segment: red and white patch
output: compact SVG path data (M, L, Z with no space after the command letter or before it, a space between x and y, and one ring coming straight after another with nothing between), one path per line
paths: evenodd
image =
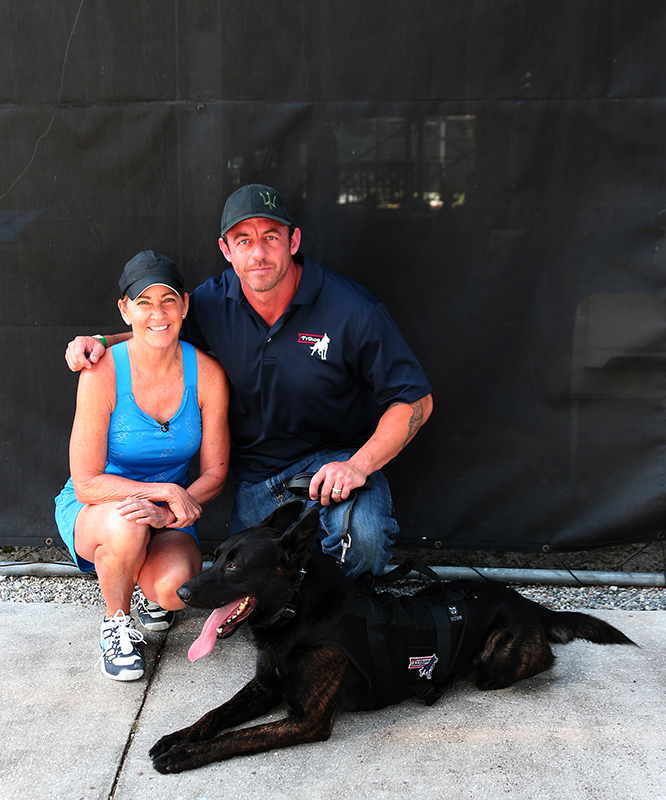
M326 332L322 334L308 334L300 333L298 339L299 343L304 343L310 345L310 356L318 356L322 361L326 361L329 347L331 341Z
M311 347L319 342L323 338L324 334L318 334L298 333L298 343L308 344Z
M431 655L422 657L410 657L409 662L408 669L418 669L420 677L424 677L430 680L432 676L435 666L439 660L435 653Z

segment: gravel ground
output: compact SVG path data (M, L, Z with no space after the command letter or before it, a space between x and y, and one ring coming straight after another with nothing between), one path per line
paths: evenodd
M620 565L625 563L624 571L641 572L663 572L663 541L629 548L609 548L605 551L567 554L552 561L552 556L539 558L531 554L448 553L445 558L440 550L424 554L411 551L397 551L393 561L399 564L407 557L418 558L428 565L467 565L480 566L525 567L528 560L530 569L589 569L618 572ZM632 611L649 610L666 610L666 588L601 586L570 587L547 585L522 585L515 587L524 595L555 609L620 609ZM82 575L73 578L0 576L0 601L17 602L52 602L79 605L103 605L103 599L95 575ZM69 554L57 548L23 548L17 547L3 553L5 563L21 561L70 561ZM396 591L408 594L424 584L415 580L405 580L394 584ZM204 553L204 560L211 560L211 553Z

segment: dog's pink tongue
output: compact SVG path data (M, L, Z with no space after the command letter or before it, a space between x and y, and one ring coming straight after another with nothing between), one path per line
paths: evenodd
M201 634L190 647L188 654L190 661L194 663L197 660L208 654L214 648L217 637L217 628L230 616L237 604L232 602L232 603L214 610L204 624Z

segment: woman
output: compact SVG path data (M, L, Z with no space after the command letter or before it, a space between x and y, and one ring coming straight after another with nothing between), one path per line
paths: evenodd
M60 534L81 571L96 571L107 607L100 635L102 673L115 680L135 680L143 675L143 660L137 645L143 638L129 615L132 594L137 582L143 594L138 611L139 620L147 629L162 630L171 626L175 610L184 606L175 592L184 582L201 571L202 560L195 527L203 504L220 494L226 479L229 458L228 389L225 374L216 360L177 338L190 301L180 273L171 259L153 251L142 251L127 263L120 280L121 298L118 303L123 320L132 327L132 337L111 347L112 358L104 358L80 375L75 416L70 442L71 477L56 501L56 518ZM190 461L199 450L199 477L187 486Z

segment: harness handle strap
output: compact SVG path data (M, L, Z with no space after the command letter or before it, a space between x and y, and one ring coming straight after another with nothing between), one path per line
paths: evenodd
M435 571L427 565L413 559L407 559L402 563L389 572L381 576L375 578L375 585L382 586L388 585L407 576L410 572L415 571L424 576L440 582L441 580Z
M372 486L372 480L369 476L363 485L351 491L349 496L346 501L347 505L344 511L341 534L341 555L339 563L344 564L347 552L352 543L350 531L350 523L352 510L357 498L356 491L370 489ZM293 476L286 484L286 489L296 495L303 498L310 499L309 492L310 484L315 472L301 472Z
M309 492L310 483L316 472L301 472L296 474L288 480L285 486L287 490L299 497L310 499ZM354 495L356 491L369 489L372 488L372 479L370 475L362 486L356 487L350 494L350 498Z

